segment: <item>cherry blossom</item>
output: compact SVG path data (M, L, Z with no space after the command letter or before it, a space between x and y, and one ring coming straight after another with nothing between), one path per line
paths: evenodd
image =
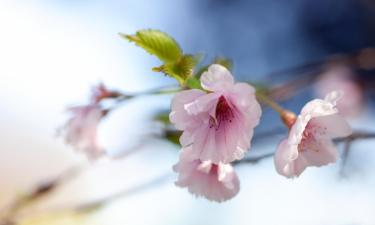
M191 145L183 150L180 156L180 160L173 168L175 172L179 173L178 181L175 182L176 185L182 187L188 187L189 192L197 196L203 196L212 201L222 202L235 196L239 190L239 181L233 167L229 164L222 164L224 163L215 164L210 161L202 161L194 157L194 154L191 154L192 149Z
M172 101L170 120L178 129L183 130L180 142L183 147L191 146L192 152L202 161L210 161L215 164L224 163L228 163L243 158L245 153L250 147L254 127L258 125L261 114L261 108L255 97L255 90L251 85L244 83L235 83L232 75L226 68L220 65L214 64L209 67L207 72L203 73L200 79L203 90L192 89L183 91L177 94Z
M339 90L343 91L344 95L345 101L340 101L337 106L341 114L348 118L352 118L358 116L363 110L365 106L364 101L365 101L363 93L359 84L355 80L354 72L348 67L341 65L335 65L327 68L325 72L320 75L314 89L318 97L324 97L328 93L335 90Z
M99 105L95 104L88 104L90 105L72 107L68 108L68 112L72 114L71 118L67 122L63 128L62 132L64 133L66 143L73 146L76 149L85 153L91 158L95 158L103 154L103 149L98 142L97 133L97 128L99 123L101 119L104 115L104 112Z
M296 119L290 130L288 138L281 141L275 154L274 158L276 169L278 173L287 177L294 177L298 176L304 171L306 167L313 166L319 167L334 162L338 159L338 153L332 140L333 138L344 137L350 135L352 131L350 127L343 117L338 112L336 106L338 101L342 94L339 92L331 92L326 96L324 100L320 99L316 99L309 102L304 106L300 114Z
M102 101L106 99L120 97L122 93L108 89L103 83L99 83L91 89L90 100L88 104L73 107L69 107L67 110L71 115L71 116L63 127L59 131L60 135L64 136L66 143L74 147L75 149L84 153L90 158L96 158L103 155L104 151L103 147L99 143L97 135L98 126L102 119L111 109L107 107L105 110L102 106Z

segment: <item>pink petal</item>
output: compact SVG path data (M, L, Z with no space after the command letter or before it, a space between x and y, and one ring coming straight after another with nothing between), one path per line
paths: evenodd
M182 147L185 147L192 144L194 139L193 140L193 135L191 131L187 130L185 130L180 137L179 140Z
M338 111L336 107L337 103L341 97L342 97L343 93L339 91L334 91L327 94L324 100L320 99L315 99L307 103L302 109L300 114L302 118L310 119L315 117L331 115L337 113L338 113Z
M295 159L290 159L290 152L296 151L292 145L289 145L287 139L284 139L279 145L274 157L274 161L276 169L278 173L289 178L294 177L298 177L307 167L312 166L318 167L332 163L337 161L338 155L337 151L332 141L328 140L319 140L313 148L307 149L302 151L298 153L298 157Z
M320 75L314 89L318 96L326 96L325 101L332 101L330 96L325 95L334 90L341 90L344 94L341 101L337 103L337 107L342 115L349 118L353 117L357 117L362 111L364 107L364 98L363 93L359 84L355 80L355 75L352 69L348 67L344 66L333 66L328 68L324 73Z
M220 96L220 94L214 93L209 93L211 94L206 94L202 96L200 96L193 101L189 103L184 105L184 108L189 115L197 115L203 112L210 112L216 107L217 101Z
M331 103L331 104L336 106L338 101L341 99L344 94L342 91L333 91L329 93L325 96L324 100Z
M200 79L201 80L201 84L204 89L211 91L220 91L225 90L229 88L234 84L234 80L233 77L229 71L223 66L216 64L212 64L208 69L208 71L203 73Z
M185 91L176 96L172 105L172 111L170 115L171 122L175 124L178 129L185 130L179 140L183 147L191 146L194 154L202 161L210 161L215 164L224 163L229 163L237 159L243 158L250 145L254 127L258 125L261 112L261 108L255 97L254 88L245 83L234 84L232 75L223 67L219 65L212 65L206 74L202 76L202 83L213 87L214 92L206 93L200 91L195 93Z
M334 114L338 112L334 105L329 102L319 99L314 99L306 104L301 111L300 116L307 122L312 118L313 118L321 116L325 116Z
M295 160L289 163L289 167L291 168L291 172L293 176L300 176L300 175L306 168L311 166L318 167L329 164L330 163L336 162L338 157L337 151L332 141L331 141L326 140L319 143L319 149L311 149L305 150L299 153L299 157Z
M171 122L175 124L176 128L182 130L184 129L191 124L194 120L192 116L186 111L185 106L185 105L189 104L194 101L199 97L205 94L203 91L199 90L191 89L193 90L188 90L182 91L176 94L172 100L171 109L172 110L169 117Z
M205 138L202 137L202 145L199 145L200 142L194 143L194 148L198 149L195 151L199 152L200 151L201 153L199 158L203 161L207 161L207 160L211 161L215 163L222 162L223 158L224 158L220 153L218 150L217 146L216 133L215 129L212 129L208 128L207 131L203 131L206 133Z
M232 166L228 164L218 164L220 165L213 164L209 161L205 161L203 162L197 159L195 161L191 156L192 148L186 148L182 150L180 160L174 167L174 171L179 174L176 185L182 187L187 187L191 193L197 196L202 196L210 200L219 202L227 200L235 196L239 190L239 181Z
M288 144L288 139L284 139L279 144L274 156L274 160L276 171L281 175L288 177L288 178L296 176L296 174L294 170L294 166L291 162L293 161L290 158L291 152L295 151L294 147Z
M331 140L321 140L319 144L320 148L318 149L310 149L300 152L299 156L296 162L299 166L300 167L315 166L319 167L320 166L326 165L330 163L336 162L338 158L338 154L336 148Z
M66 124L62 132L65 137L66 143L72 145L76 150L84 152L88 156L92 158L96 158L103 154L104 150L98 142L97 133L97 128L101 119L103 116L103 112L100 106L96 104L92 104L83 106L72 107L67 110L72 113L72 116Z
M241 107L247 107L258 104L255 97L255 89L251 86L249 84L243 83L236 83L231 89L231 102L234 102L236 106Z
M332 138L345 137L351 134L352 130L350 126L345 119L341 116L337 114L332 114L334 115L331 115L319 117L312 119L310 123L314 124L313 125L321 127L325 129L325 134L328 138Z

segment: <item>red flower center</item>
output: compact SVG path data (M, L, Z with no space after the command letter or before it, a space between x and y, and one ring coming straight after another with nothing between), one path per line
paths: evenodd
M230 105L224 96L220 96L220 97L217 104L215 114L216 119L211 117L210 120L210 128L215 127L217 131L223 122L227 122L231 123L234 118L234 115L232 107Z
M309 122L306 127L303 133L301 142L298 146L298 147L299 152L302 152L306 150L311 150L316 152L320 151L322 147L320 142L318 140L320 136L324 136L326 133L327 128L318 126L314 126L311 122Z

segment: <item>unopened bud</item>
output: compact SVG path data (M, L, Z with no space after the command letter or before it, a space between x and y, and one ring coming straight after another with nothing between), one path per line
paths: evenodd
M289 130L292 127L295 122L297 118L297 116L293 112L286 110L285 109L281 115L280 114L281 119L285 125Z

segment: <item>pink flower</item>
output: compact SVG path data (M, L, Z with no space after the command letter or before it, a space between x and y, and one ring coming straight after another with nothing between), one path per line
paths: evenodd
M66 143L71 145L77 149L78 151L82 151L90 157L95 158L99 156L103 153L103 148L99 144L97 138L97 127L101 119L105 114L99 105L95 104L91 104L84 106L80 106L68 108L68 110L72 115L63 128L62 132L64 133Z
M97 129L100 122L103 117L108 113L109 109L104 110L101 104L102 100L109 98L116 98L122 95L121 93L107 89L107 88L103 83L99 83L99 84L93 87L91 93L90 102L86 105L79 106L73 107L68 108L67 110L71 115L70 119L67 122L64 127L58 131L60 135L64 135L66 143L72 145L76 149L85 153L88 157L92 158L96 158L104 153L104 149L98 142L97 133Z
M332 140L333 138L344 137L350 135L352 131L349 125L338 113L336 106L337 102L341 96L339 92L332 92L326 96L324 100L316 99L309 102L304 106L300 114L291 128L288 138L281 141L275 154L274 158L276 169L278 173L287 177L294 177L298 176L309 166L322 166L336 161L339 156Z
M335 90L339 90L343 92L345 101L340 101L337 106L341 114L349 118L358 116L364 108L364 98L363 91L360 86L355 80L354 73L351 69L345 66L341 65L335 65L329 67L324 73L320 75L314 89L318 97L324 97L328 93Z
M203 196L212 201L222 202L235 196L239 190L239 180L233 168L230 164L214 164L209 161L202 161L193 157L193 153L191 155L192 147L190 146L182 150L180 157L180 161L173 167L174 171L179 173L178 181L175 182L176 185L182 187L188 187L189 192L197 196Z
M215 164L224 163L228 163L244 157L245 152L249 149L254 127L258 124L261 113L261 108L255 97L255 91L253 87L245 83L235 83L231 74L224 66L214 64L209 67L207 72L203 73L200 79L202 87L208 92L196 89L183 91L177 94L172 101L170 120L177 128L184 131L179 141L183 147L191 146L193 154L202 161L210 161Z

